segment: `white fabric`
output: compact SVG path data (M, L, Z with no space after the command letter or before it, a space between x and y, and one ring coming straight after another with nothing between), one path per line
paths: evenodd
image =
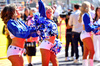
M50 42L46 40L43 40L41 44L40 43L40 48L46 49L49 50L53 47L53 44Z
M96 60L100 61L100 35L97 35L93 34L93 40L95 53L94 56L94 60Z
M83 29L82 23L80 23L78 22L80 13L80 10L77 10L71 14L69 19L69 23L68 23L71 27L73 24L72 31L77 32L81 32Z
M82 66L88 66L88 60L86 59L85 58L82 62Z
M10 45L8 48L7 53L7 57L14 55L22 55L24 53L25 49L23 48L22 48L15 46ZM16 48L16 49L15 50L15 48Z
M94 10L90 10L89 13L90 13L92 18L96 17L95 16L95 11Z
M82 31L80 37L82 41L84 38L91 37L91 36L90 32L87 32L84 30Z
M56 9L54 13L54 17L57 17L57 19L60 14L58 10Z
M93 61L93 59L89 59L88 64L88 66L94 66Z
M10 38L13 39L15 36L9 31Z

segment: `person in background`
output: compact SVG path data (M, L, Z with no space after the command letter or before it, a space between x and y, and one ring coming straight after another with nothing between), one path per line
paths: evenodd
M30 12L29 8L25 8L24 11L24 21L26 22L28 20L26 20L29 15L29 10Z
M38 8L31 8L32 12L33 12L33 16L37 14L38 16L39 14L39 13L37 9Z
M66 40L65 53L65 61L71 60L75 60L73 59L74 53L74 49L72 39L72 26L69 26L68 22L69 20L69 18L72 13L71 9L70 12L69 10L67 15L66 16L68 17L64 17L67 19L65 19L66 25ZM68 52L70 41L71 43L71 59L69 59Z
M76 59L74 61L76 64L78 62L79 54L78 46L78 42L80 42L80 45L82 49L82 55L83 53L83 43L80 38L81 31L83 30L82 24L78 22L79 15L80 13L80 9L79 11L80 5L78 4L74 4L74 11L70 16L69 21L68 25L69 23L69 26L72 26L72 39L74 50L75 55Z
M7 50L10 45L12 41L12 39L10 37L9 32L6 24L5 26L4 24L3 31L2 33L7 37Z
M28 62L28 66L32 66L32 62L31 64L32 60L32 56L36 56L36 44L38 41L38 35L36 33L35 35L31 37L28 39L26 39L25 43L26 55ZM30 14L27 19L28 22L27 23L28 26L33 26L33 24L35 24L34 21L33 13L31 9L30 11ZM34 26L35 26L35 25L34 25Z
M95 9L93 4L91 4L90 9L90 11L89 11L92 18L93 20L95 16L95 10L93 9Z
M82 65L85 66L94 66L93 63L93 57L95 52L94 49L93 41L91 37L91 31L95 30L97 28L91 27L91 22L93 21L91 16L89 12L90 8L90 3L87 1L85 1L82 3L80 17L79 18L79 22L82 23L83 27L83 31L81 33L80 37L82 41L84 46L83 59ZM89 55L89 61L87 57L87 56Z
M7 57L10 61L12 64L12 66L24 66L24 63L22 55L24 51L24 46L25 38L30 38L28 37L33 36L31 35L35 33L33 32L37 32L36 31L34 27L29 27L26 25L25 24L25 23L17 19L17 14L18 16L17 12L19 11L16 10L16 6L11 4L12 5L5 6L1 12L1 18L3 21L5 25L7 25L8 30L10 35L10 37L12 40L12 42L8 48L7 53Z
M52 8L53 9L53 13L54 13L53 19L56 24L58 24L58 18L60 14L57 9L57 5L55 3Z
M93 34L94 49L95 51L94 58L93 58L95 62L100 62L100 35L97 35ZM94 25L96 25L100 24L100 17L99 19L100 15L100 6L96 8L95 13L95 17L93 23L94 21Z

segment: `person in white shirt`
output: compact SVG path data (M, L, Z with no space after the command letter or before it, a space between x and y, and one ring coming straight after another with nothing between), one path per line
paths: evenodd
M92 3L91 5L90 9L91 8L89 12L90 12L91 17L94 18L95 17L95 13L94 6Z
M70 15L69 21L69 25L72 26L72 40L74 48L74 51L76 58L74 61L76 64L78 61L79 55L78 46L78 42L80 42L80 46L82 47L82 55L83 53L83 43L80 39L80 34L83 29L82 24L78 22L79 15L80 13L80 9L79 11L80 5L78 4L74 4L74 10L73 14Z

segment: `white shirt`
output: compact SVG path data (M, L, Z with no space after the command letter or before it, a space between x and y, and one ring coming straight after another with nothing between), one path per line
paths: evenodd
M54 17L57 17L57 19L60 14L60 12L56 9L54 13Z
M72 30L72 31L77 32L81 32L83 29L82 23L79 23L78 21L80 13L81 13L80 10L77 10L71 14L69 19L69 23L68 23L70 26L73 25Z
M95 11L94 10L90 10L89 12L92 18L96 17L95 16Z

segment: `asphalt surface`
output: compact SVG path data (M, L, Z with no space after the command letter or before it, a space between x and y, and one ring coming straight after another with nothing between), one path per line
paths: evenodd
M65 61L65 48L63 47L60 53L57 54L57 57L59 62L59 66L82 66L82 58L81 47L79 45L79 57L78 61L79 59L78 63L74 63L74 61L73 60ZM35 66L42 66L41 59L41 55L39 49L40 48L37 48L37 52L36 56L33 56L32 59L32 65ZM5 59L0 59L0 66L12 66L9 60L7 58ZM29 65L28 64L26 56L23 56L25 66ZM100 63L98 62L94 62L94 66L100 66ZM70 58L70 54L71 48L69 48L69 60ZM50 64L49 62L49 66L52 66L51 62Z

